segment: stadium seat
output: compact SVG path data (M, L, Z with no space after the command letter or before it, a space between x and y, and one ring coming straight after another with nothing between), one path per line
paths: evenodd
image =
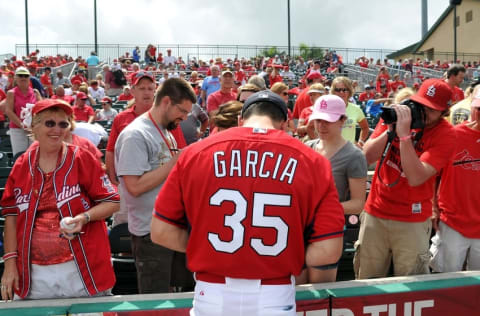
M138 294L138 289L135 262L132 255L131 244L131 237L129 232L127 222L116 226L111 229L109 236L112 258L112 262L116 277L116 283L111 292L116 295L134 294Z

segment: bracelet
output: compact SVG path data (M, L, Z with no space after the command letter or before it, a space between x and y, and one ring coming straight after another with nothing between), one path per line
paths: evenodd
M399 140L402 141L410 140L412 138L411 135L409 135L407 136L399 137Z
M366 143L362 140L360 140L357 142L361 145L364 145Z
M11 252L4 254L2 258L4 262L8 260L13 258L17 258L18 256L18 252L14 251L16 252Z
M82 213L82 215L86 218L86 222L85 224L89 223L91 219L89 214L86 212Z

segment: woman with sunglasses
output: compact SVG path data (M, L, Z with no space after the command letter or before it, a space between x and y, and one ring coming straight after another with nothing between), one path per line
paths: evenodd
M13 155L27 150L31 143L31 141L28 136L28 129L21 119L21 113L24 108L26 108L27 104L34 104L42 98L39 92L30 87L30 72L24 67L18 67L15 72L14 83L15 87L7 92L6 107L5 113L9 118L10 122L9 129L12 151Z
M275 93L279 95L285 102L287 105L288 114L287 131L289 134L293 135L295 131L295 124L293 120L293 114L288 106L289 102L288 86L282 82L277 82L272 85L272 86L270 90Z
M3 300L18 299L43 299L108 295L115 282L115 278L110 259L110 248L104 219L110 216L119 209L119 197L116 189L109 181L98 160L85 149L64 142L67 131L70 127L69 119L72 115L72 108L64 101L48 99L37 102L32 110L32 128L33 136L36 141L23 155L18 158L9 176L1 202L5 218L4 241L5 254L3 258L5 266L1 281L1 295Z
M313 105L313 111L309 119L313 124L317 133L319 138L305 143L330 161L333 175L340 202L344 210L345 214L359 214L363 209L365 203L366 195L367 161L362 151L342 136L342 127L347 119L345 102L339 97L334 95L325 95L318 98ZM332 265L327 267L317 268L310 268L303 271L301 275L297 278L298 283L305 283L332 282L336 280L337 265Z
M342 132L342 136L347 140L355 144L361 148L367 140L370 131L369 129L368 122L362 110L356 105L348 101L353 95L354 92L351 80L346 77L341 76L335 78L332 83L330 91L330 94L337 95L347 104L346 111L347 120L345 122ZM358 142L355 141L357 123L361 129Z

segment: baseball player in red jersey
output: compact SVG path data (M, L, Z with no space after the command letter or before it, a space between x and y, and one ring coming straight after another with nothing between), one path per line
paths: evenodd
M337 263L342 251L344 216L336 191L330 166L327 160L284 132L287 119L287 108L285 102L272 91L262 91L252 95L244 104L239 127L223 131L189 147L182 153L157 197L153 213L151 237L154 242L177 251L186 252L189 269L195 273L196 283L194 300L191 315L296 315L293 275L298 275L304 265L321 268Z

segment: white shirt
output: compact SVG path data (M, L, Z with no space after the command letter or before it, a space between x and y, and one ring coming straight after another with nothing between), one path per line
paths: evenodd
M176 58L174 56L170 56L166 55L168 56L164 56L164 65L168 66L170 64L175 65L176 61Z
M104 88L100 87L97 88L97 90L95 90L91 87L88 87L89 94L91 95L93 99L97 100L97 102L104 98L105 97L105 93Z

